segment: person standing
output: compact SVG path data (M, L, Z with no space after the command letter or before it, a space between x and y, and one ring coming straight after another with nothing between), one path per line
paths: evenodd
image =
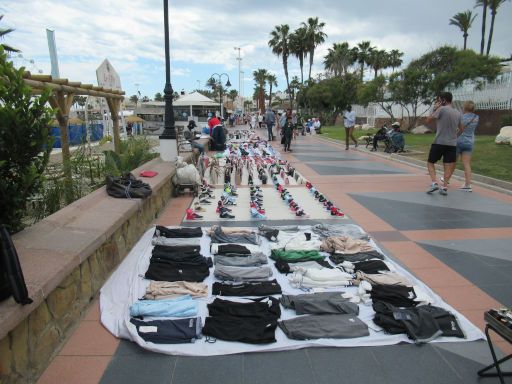
M461 133L457 140L456 150L461 159L464 168L465 184L459 189L468 192L472 192L471 181L471 158L474 145L474 134L479 122L479 116L474 113L475 103L472 101L465 102L463 107L462 126Z
M271 109L270 107L269 107L266 112L265 117L265 122L267 127L268 135L268 140L271 141L273 140L273 127L275 123L276 119L275 114Z
M262 128L263 118L263 114L260 113L262 112L258 112L258 125L260 129Z
M427 119L427 123L436 120L436 134L434 142L431 146L427 163L428 170L432 183L427 192L429 195L438 190L440 194L446 196L449 182L456 165L456 158L457 134L458 130L463 130L462 119L461 113L452 107L452 101L453 95L449 92L441 92L438 97L434 106L434 111ZM444 176L442 180L444 186L440 187L437 182L435 163L443 158Z
M290 147L294 132L294 125L292 122L292 118L289 114L286 118L286 122L282 128L282 132L284 139L284 150L285 152L289 152L293 151L290 148Z
M354 126L355 128L356 116L355 111L352 111L352 107L349 105L347 108L346 112L344 114L344 122L345 132L346 150L349 150L349 137L354 143L356 148L358 145L357 141L354 137L353 134Z
M210 132L210 136L212 136L213 130L214 127L222 124L220 120L217 117L215 111L214 113L213 111L212 116L208 121L208 124Z

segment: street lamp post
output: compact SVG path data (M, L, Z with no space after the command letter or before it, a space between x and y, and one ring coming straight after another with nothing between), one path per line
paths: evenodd
M165 44L165 56L166 64L165 68L166 74L166 81L164 89L165 112L164 119L164 132L159 136L160 142L160 153L163 160L168 161L174 160L177 155L177 145L175 123L173 108L173 91L170 79L170 59L169 36L168 5L168 0L163 0L164 10L164 22Z
M230 87L231 85L229 78L229 75L225 73L220 74L216 73L215 73L210 76L210 79L213 79L215 82L215 76L219 77L218 78L219 88L220 106L221 118L222 120L224 117L223 109L222 90L222 86L221 82L222 76L226 76L227 77L227 81L225 85L226 87Z

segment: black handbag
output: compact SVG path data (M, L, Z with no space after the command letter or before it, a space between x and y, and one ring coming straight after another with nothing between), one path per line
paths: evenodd
M118 177L108 176L106 178L106 188L108 195L118 198L146 198L152 194L152 189L148 184L141 181L137 179L130 173Z

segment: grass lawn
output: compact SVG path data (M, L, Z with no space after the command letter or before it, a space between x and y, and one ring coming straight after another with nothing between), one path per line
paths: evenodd
M495 136L485 135L476 135L475 144L472 160L472 169L473 173L512 182L512 146L508 145L496 145L494 142ZM407 134L405 136L406 148L414 152L407 156L427 161L430 146L434 138L434 134L417 135ZM345 141L345 131L342 126L328 126L322 128L322 135L334 139ZM354 132L354 136L357 138L361 136L375 133L376 130L363 131L359 130ZM457 168L462 170L462 164L458 163Z

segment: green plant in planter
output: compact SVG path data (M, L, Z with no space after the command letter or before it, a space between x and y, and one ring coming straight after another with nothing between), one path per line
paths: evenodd
M12 63L8 61L4 50L0 46L0 208L0 223L5 224L8 230L13 233L23 229L22 218L24 214L27 198L37 192L41 188L42 175L48 161L52 146L52 139L49 134L50 123L53 117L53 110L46 106L50 95L50 90L46 90L37 97L32 97L31 90L23 81L24 67L18 70L14 68Z
M158 154L151 151L151 144L146 136L133 136L125 140L121 141L121 153L118 154L113 151L104 151L105 159L105 171L107 175L118 176L122 174L127 173L158 156Z

